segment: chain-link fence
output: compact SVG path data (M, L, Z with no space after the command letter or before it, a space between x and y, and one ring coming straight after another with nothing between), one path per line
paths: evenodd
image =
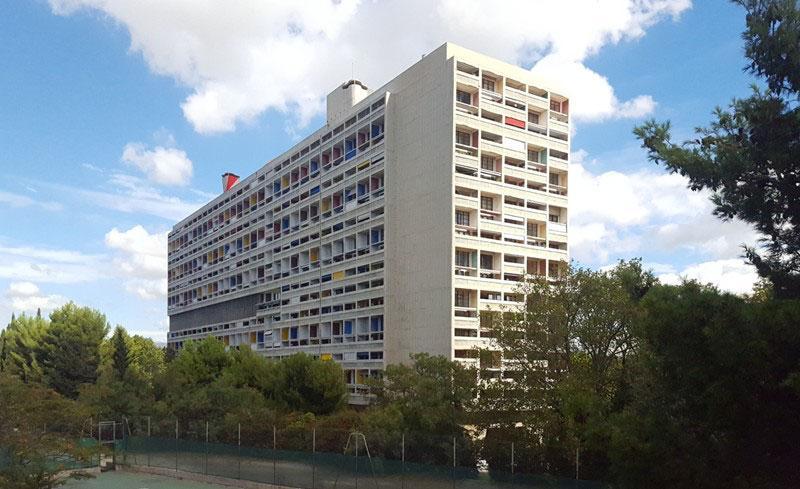
M280 427L267 424L211 423L203 421L159 420L145 418L125 421L124 440L117 443L117 464L152 467L204 475L310 489L343 488L451 489L456 487L509 489L538 487L545 488L588 488L601 487L598 483L519 472L516 468L536 466L523 458L527 456L525 450L518 450L513 442L505 444L495 441L491 449L491 460L486 459L482 440L477 441L465 436L438 436L425 433L396 433L381 431L355 431L317 428Z

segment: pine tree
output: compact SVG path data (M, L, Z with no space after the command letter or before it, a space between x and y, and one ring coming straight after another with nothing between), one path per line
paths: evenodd
M70 398L76 398L82 384L93 383L97 380L100 361L100 346L108 331L106 317L98 311L85 307L79 307L71 302L50 313L51 323L43 342L43 355L42 360L46 378L50 386L59 393Z
M126 332L121 326L117 326L111 341L113 349L112 360L113 369L116 379L121 381L124 380L130 363L129 354L128 341Z
M669 122L658 123L652 120L634 130L652 161L688 178L691 190L711 190L714 214L725 220L737 218L749 223L763 236L762 249L745 248L745 254L761 276L771 281L776 298L800 298L800 136L800 107L797 102L800 91L800 8L794 0L736 0L746 9L745 56L750 60L746 70L766 81L766 90L753 89L752 95L744 99L734 99L727 109L718 108L709 127L697 129L697 138L681 144L672 141Z

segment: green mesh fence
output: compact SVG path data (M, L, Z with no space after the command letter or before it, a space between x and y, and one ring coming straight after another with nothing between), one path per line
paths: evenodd
M292 487L314 489L369 488L392 489L435 489L472 488L476 489L557 488L589 489L602 487L600 483L528 473L524 470L537 467L536 450L512 447L511 442L474 440L464 436L435 436L425 433L352 432L348 431L299 428L275 428L266 425L250 426L208 426L204 423L178 423L177 439L174 420L171 425L150 423L149 437L141 422L138 429L127 432L124 441L119 445L117 458L122 464L155 467L199 474ZM167 430L172 430L172 437L163 436Z

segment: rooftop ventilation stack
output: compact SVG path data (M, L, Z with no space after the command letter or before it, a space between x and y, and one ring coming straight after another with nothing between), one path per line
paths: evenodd
M223 192L230 190L233 186L237 184L239 180L239 176L233 173L227 172L222 175L222 182Z

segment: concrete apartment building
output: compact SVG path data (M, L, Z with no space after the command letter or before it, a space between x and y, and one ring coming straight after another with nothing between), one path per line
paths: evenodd
M376 91L353 79L328 94L326 125L240 182L231 174L223 176L224 193L173 227L169 237L169 344L179 348L185 341L213 335L232 347L245 344L269 358L304 352L341 363L356 402L363 380L388 364L407 360L410 353L425 352L476 363L473 347L486 345L491 336L479 318L479 311L518 303L517 282L526 275L555 276L568 259L567 238L568 202L569 102L566 97L538 84L529 71L451 44L444 44Z

